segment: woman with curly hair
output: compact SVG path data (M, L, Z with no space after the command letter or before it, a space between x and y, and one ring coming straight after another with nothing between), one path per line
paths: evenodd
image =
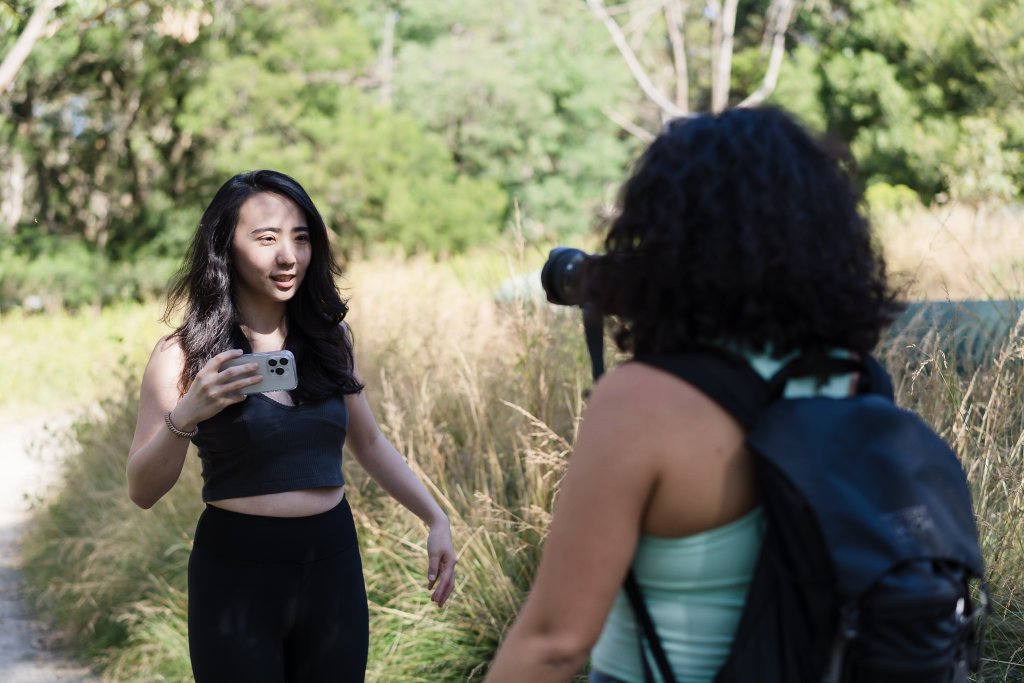
M263 169L237 175L222 185L203 215L183 267L170 292L167 317L182 306L186 317L177 329L156 344L142 381L138 420L127 463L129 497L142 508L150 508L177 483L192 440L202 464L204 510L199 519L188 566L188 638L193 670L197 683L247 682L286 683L360 682L364 679L368 641L368 610L357 539L341 468L343 444L373 479L428 526L428 586L438 607L444 604L453 588L455 559L448 518L376 424L358 374L343 301L335 284L340 271L333 257L324 220L305 191L292 177ZM291 351L299 381L294 389L249 393L262 378L257 362L230 363L246 352L278 352Z
M598 312L618 318L617 344L634 357L604 375L591 392L532 590L489 670L487 681L570 681L591 654L591 683L644 682L634 615L620 588L631 566L677 678L688 683L710 683L727 658L747 594L765 530L751 455L744 446L744 432L735 417L695 386L645 359L671 358L694 348L717 348L742 356L766 379L797 353L813 362L833 355L868 354L900 310L853 187L840 161L785 113L769 108L735 110L671 122L645 151L620 195L620 206L605 239L605 252L585 262L585 299ZM847 395L853 389L850 375L826 381L790 380L785 395Z

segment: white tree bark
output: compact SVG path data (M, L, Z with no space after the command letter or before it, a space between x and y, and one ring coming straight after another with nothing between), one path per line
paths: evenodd
M676 93L675 102L678 107L685 111L689 111L689 78L684 29L685 25L685 16L690 0L665 0L664 12L667 31L672 51Z
M738 0L726 0L724 7L716 0L707 3L715 15L711 49L712 59L712 76L711 85L712 91L711 104L712 112L717 113L723 111L728 104L731 76L731 67Z
M689 68L685 37L685 27L692 0L634 0L610 7L605 6L603 0L585 0L591 12L604 24L635 79L647 97L661 109L663 118L688 116L690 111ZM704 17L711 22L710 61L711 109L715 114L729 107L732 59L739 0L699 0L704 8ZM764 102L776 87L785 55L786 34L803 0L772 0L765 18L765 31L762 45L768 56L765 72L759 87L735 106L741 107L756 106ZM627 36L632 35L635 41L644 38L659 9L663 13L666 33L663 39L670 47L671 72L674 78L675 96L671 99L649 78ZM615 121L629 130L620 119Z
M588 6L598 19L602 21L611 36L613 41L626 62L631 73L646 95L650 99L669 116L684 116L687 112L679 107L670 99L651 81L615 19L608 12L602 0L586 0Z
M393 94L394 49L396 26L400 14L393 10L386 13L379 59L380 88L379 97L381 104L387 107L391 107Z
M13 234L18 223L22 216L24 205L24 197L28 173L28 168L21 153L15 152L9 158L9 167L6 172L3 185L4 193L0 198L0 234Z
M744 107L756 106L764 102L775 89L785 53L785 42L786 32L794 16L796 8L796 0L773 0L768 17L768 26L766 30L766 43L770 43L770 53L765 75L760 86L737 106Z
M51 13L58 7L63 4L64 0L40 0L14 45L0 64L0 92L6 91L13 82L18 72L30 54L34 46L47 30L47 22Z

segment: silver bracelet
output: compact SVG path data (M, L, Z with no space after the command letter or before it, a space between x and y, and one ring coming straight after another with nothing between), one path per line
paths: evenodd
M174 425L171 419L171 413L170 411L165 414L164 420L167 427L172 434L179 437L190 439L196 436L198 432L198 425L191 430L186 432L179 429Z

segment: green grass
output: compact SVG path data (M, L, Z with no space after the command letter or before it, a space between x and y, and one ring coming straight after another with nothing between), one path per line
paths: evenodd
M377 489L349 459L345 473L359 529L371 606L371 648L368 680L381 682L478 680L528 591L582 406L589 371L577 312L518 304L494 304L487 288L451 266L417 262L354 267L348 278L359 365L382 429L429 484L451 518L460 559L457 591L444 611L433 608L425 588L425 531L419 522ZM123 466L134 423L136 385L131 380L108 392L103 411L76 424L61 490L38 507L35 524L25 544L26 572L35 604L61 626L110 681L189 681L185 633L185 568L194 524L201 507L196 459L190 459L180 483L150 511L139 511L126 499ZM1024 429L1024 342L1015 334L994 363L960 374L939 330L924 344L889 341L882 353L894 376L900 403L913 407L958 448L971 482L996 605L981 682L1020 681L1024 665L1024 611L1019 594L1024 584L1024 508L1022 448ZM156 318L144 308L92 319L117 326ZM42 320L7 317L3 334L19 335L6 324L34 326L37 341L43 344ZM143 359L161 331L156 329L138 343ZM111 331L87 333L82 332L120 349ZM40 364L36 377L62 370L62 363ZM125 361L123 375L138 375L142 363ZM76 318L53 322L53 329L69 330Z
M0 346L4 355L0 377L0 417L13 418L42 413L49 415L68 410L78 410L103 399L119 395L125 378L125 374L143 366L157 339L168 331L159 321L163 309L153 304L122 304L97 311L82 309L76 313L30 314L14 311L0 315Z

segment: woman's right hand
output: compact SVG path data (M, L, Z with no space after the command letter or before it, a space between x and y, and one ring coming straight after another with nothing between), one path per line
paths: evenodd
M255 362L223 369L220 368L225 362L244 354L241 349L233 349L221 353L210 359L197 374L188 390L171 411L171 422L182 431L190 431L199 423L214 416L230 405L243 401L247 397L240 391L245 387L258 383L262 377L258 374L259 364Z

